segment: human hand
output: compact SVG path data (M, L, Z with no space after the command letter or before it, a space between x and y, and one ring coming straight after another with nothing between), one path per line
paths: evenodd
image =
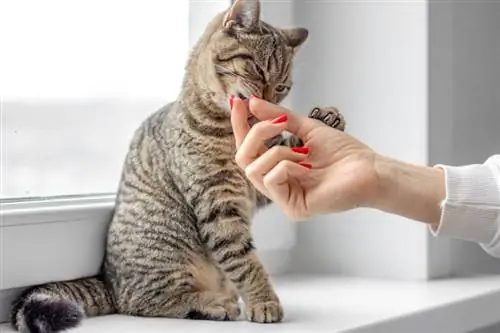
M293 220L302 220L316 214L339 212L362 206L368 206L377 189L377 178L375 170L375 154L370 148L346 133L333 129L317 120L299 115L283 107L253 97L247 103L238 98L234 98L231 118L237 149L235 158L238 165L245 170L246 175L256 189L265 195L280 207L287 216ZM295 152L290 147L278 146L267 149L264 144L266 140L278 135L286 130L300 138L309 150L306 154ZM248 121L248 112L261 121L250 128Z

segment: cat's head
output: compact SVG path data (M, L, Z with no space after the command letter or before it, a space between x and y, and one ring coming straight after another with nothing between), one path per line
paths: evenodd
M309 32L303 28L277 28L260 20L260 0L236 0L228 10L218 15L209 25L194 51L188 70L195 68L194 78L196 85L204 90L209 98L225 112L229 111L228 100L230 96L237 96L247 98L252 94L256 96L275 103L281 102L288 94L292 86L291 64L297 51L306 40Z

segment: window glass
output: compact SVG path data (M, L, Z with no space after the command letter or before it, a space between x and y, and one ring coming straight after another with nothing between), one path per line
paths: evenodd
M138 0L2 0L0 12L0 34L1 40L0 67L1 119L1 178L0 199L17 198L114 193L117 189L123 161L133 132L146 117L163 105L175 99L178 95L189 49L189 1Z

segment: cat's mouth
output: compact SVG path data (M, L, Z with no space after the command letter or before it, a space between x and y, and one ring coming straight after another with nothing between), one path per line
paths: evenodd
M236 95L238 98L246 102L249 100L249 96L247 96L243 93L241 92L237 92ZM254 123L258 122L258 121L250 112L248 115L249 124L250 122Z
M247 99L247 95L246 97L243 93L239 92L237 94L238 98L243 99L241 100L245 100Z

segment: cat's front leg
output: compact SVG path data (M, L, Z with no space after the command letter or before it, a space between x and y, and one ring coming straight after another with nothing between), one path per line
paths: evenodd
M309 113L308 117L318 120L331 127L341 131L345 131L346 123L345 119L338 109L334 107L314 107Z
M200 237L206 249L211 255L214 261L229 280L234 284L245 304L247 317L250 321L263 323L280 322L283 317L283 311L279 300L269 279L268 275L256 254L250 228L253 202L248 199L248 194L243 192L245 181L242 174L238 179L234 179L229 182L227 179L222 180L221 184L217 184L205 195L196 208L196 213L198 220ZM217 194L213 189L221 187L221 192ZM228 189L228 184L235 184L234 188Z
M309 113L308 117L314 119L318 120L326 125L341 131L345 131L346 124L345 120L343 116L337 108L333 107L314 107ZM281 135L270 140L266 146L271 147L277 144L290 147L299 147L303 146L303 141L295 135L288 134L290 135Z

